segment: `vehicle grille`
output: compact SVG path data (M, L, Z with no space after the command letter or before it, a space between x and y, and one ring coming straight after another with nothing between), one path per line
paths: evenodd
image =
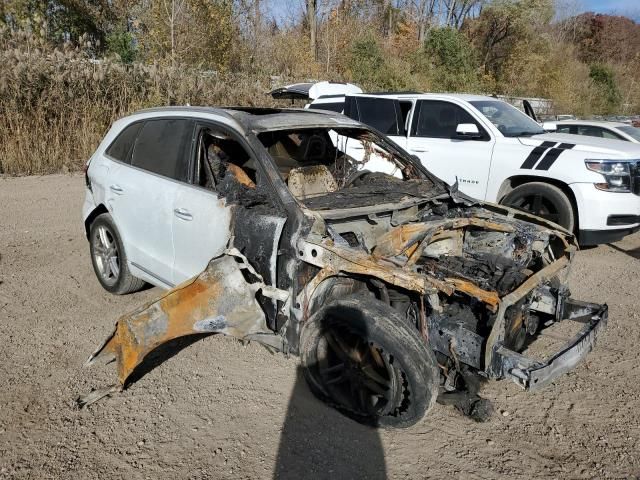
M630 178L631 184L631 190L635 195L640 195L640 161L633 163L631 163L630 168L631 180Z

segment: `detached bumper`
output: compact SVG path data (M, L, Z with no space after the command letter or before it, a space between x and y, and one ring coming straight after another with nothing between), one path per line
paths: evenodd
M494 372L500 372L501 377L508 378L517 383L526 390L537 390L551 382L559 376L574 368L593 348L600 332L606 326L608 315L608 306L578 301L570 298L565 300L562 309L561 321L574 321L584 325L582 329L558 352L553 355L545 362L536 361L509 349L503 346L499 346L494 353L493 358Z

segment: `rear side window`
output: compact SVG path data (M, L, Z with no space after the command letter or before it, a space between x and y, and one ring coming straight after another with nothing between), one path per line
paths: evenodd
M344 106L344 102L333 102L329 103L312 103L309 108L331 111L339 113L343 112Z
M604 129L603 128L602 133L603 138L612 139L616 139L618 140L623 139L622 137L615 133L610 130Z
M106 154L112 158L126 163L130 163L130 156L136 137L142 126L142 121L128 126L124 129L106 150Z
M481 134L480 140L489 140L489 136L484 129L466 110L455 104L444 101L427 100L418 102L418 108L417 117L414 113L414 119L412 129L412 134L419 137L439 138L450 139L457 138L456 130L458 125L464 123L471 124L475 124Z
M145 122L137 137L133 152L131 164L136 167L170 178L181 181L188 181L190 147L194 125L193 121L185 119L159 119Z
M364 97L359 97L357 100L357 106L359 117L359 121L375 128L381 132L388 135L399 135L405 133L399 128L395 100L391 99L372 98Z
M587 136L602 137L603 135L603 131L601 128L590 126L578 126L577 130L579 135Z

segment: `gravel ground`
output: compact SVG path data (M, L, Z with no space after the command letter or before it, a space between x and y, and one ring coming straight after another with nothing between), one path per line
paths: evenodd
M627 478L640 476L640 371L639 366L640 314L638 306L640 235L578 253L570 281L575 298L610 304L610 323L596 348L580 366L539 393L523 393L514 383L490 382L482 394L493 401L499 413L490 422L480 425L455 413L451 407L436 406L422 422L406 430L380 431L362 427L324 406L308 392L295 359L271 354L261 347L218 336L200 339L145 375L123 393L107 398L82 411L75 407L76 396L112 383L116 376L113 364L84 369L82 363L112 329L115 319L158 293L157 288L118 298L101 289L92 270L80 217L84 181L79 175L0 179L0 478L156 479L161 478L394 478Z

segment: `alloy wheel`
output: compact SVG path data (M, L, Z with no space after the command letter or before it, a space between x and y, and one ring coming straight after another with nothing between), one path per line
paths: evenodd
M526 195L516 199L509 205L534 215L556 223L560 220L560 213L558 207L548 198L540 194L534 194L530 195Z
M95 231L92 239L93 245L93 254L96 267L103 281L109 285L113 285L118 281L120 273L120 258L116 241L114 236L110 230L104 225L100 225Z

